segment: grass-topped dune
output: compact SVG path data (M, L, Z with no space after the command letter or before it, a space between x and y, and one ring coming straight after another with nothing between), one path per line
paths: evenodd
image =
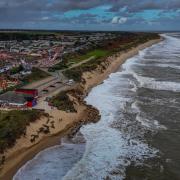
M46 115L42 112L37 110L25 110L23 111L14 110L10 111L0 111L0 154L3 154L5 150L15 145L17 139L21 137L22 135L26 135L26 129L28 125L32 122L36 121L38 119L43 115Z
M84 55L80 56L77 61L80 59L81 59L81 61L86 58L94 55L95 58L91 59L92 60L81 64L77 67L66 69L63 72L63 74L70 79L72 79L78 82L79 82L83 79L81 79L83 73L88 71L92 71L96 69L98 65L102 64L108 56L110 56L118 52L125 52L133 48L150 40L157 39L161 38L158 36L160 35L148 33L138 33L128 37L130 38L121 37L117 39L113 40L109 42L104 42L106 43L102 45L101 49L96 50L92 51L89 52Z

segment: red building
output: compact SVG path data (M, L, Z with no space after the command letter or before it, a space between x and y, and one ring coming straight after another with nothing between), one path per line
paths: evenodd
M27 102L26 106L29 107L35 107L33 106L37 105L37 99L33 98L27 98Z
M37 100L33 95L29 94L27 94L19 92L11 91L9 91L5 93L0 95L0 106L7 107L7 106L12 108L16 107L21 108L29 107L33 107L37 104Z
M38 97L38 90L36 89L16 89L15 92L20 93L32 95L35 99L36 98Z
M37 104L38 90L34 89L16 89L15 92L21 94L28 95L32 96L25 99L27 99L27 107L33 107Z

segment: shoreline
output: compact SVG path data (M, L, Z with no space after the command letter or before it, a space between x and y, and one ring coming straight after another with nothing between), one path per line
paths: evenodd
M82 104L78 102L77 108L79 112L75 114L71 113L64 113L63 116L67 116L63 120L63 126L55 131L51 134L47 136L42 136L39 141L32 145L32 144L26 147L23 147L16 150L17 146L14 151L7 161L3 168L0 172L1 173L0 178L8 180L11 180L14 175L26 162L30 160L34 157L41 151L49 147L55 146L60 144L60 139L71 132L71 130L77 127L82 125L81 123L83 119L87 118L89 120L85 120L84 123L88 123L92 117L88 118L89 114L86 112L90 107L87 105L82 103ZM87 95L92 88L98 85L104 81L110 74L114 72L128 59L134 56L141 50L151 46L163 40L162 38L159 39L151 40L147 42L129 50L126 52L121 52L111 56L111 57L106 59L101 65L99 65L97 69L91 72L85 72L82 77L85 81L85 83L80 83L80 87L82 88L86 95ZM57 116L61 114L57 112ZM51 114L55 112L54 110Z

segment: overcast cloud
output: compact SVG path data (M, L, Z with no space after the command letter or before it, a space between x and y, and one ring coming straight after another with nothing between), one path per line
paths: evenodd
M0 28L7 28L46 29L77 29L100 30L180 30L180 0L85 0L24 0L0 0Z

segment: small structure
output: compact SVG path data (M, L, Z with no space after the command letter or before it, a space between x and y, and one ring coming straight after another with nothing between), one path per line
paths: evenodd
M1 95L0 96L0 102L1 106L10 107L16 107L21 108L32 107L36 105L36 100L33 95L20 93L13 91L9 91Z

